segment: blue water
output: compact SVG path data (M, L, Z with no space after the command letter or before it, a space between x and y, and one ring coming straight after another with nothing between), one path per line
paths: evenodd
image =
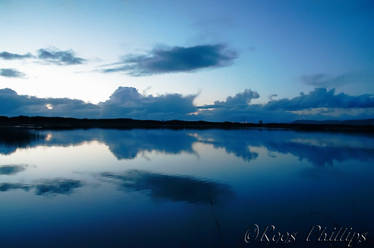
M312 226L321 225L331 233L335 228L352 228L351 233L367 233L366 240L352 239L351 247L373 247L374 215L374 137L370 135L272 130L107 130L100 129L57 131L39 131L15 130L9 131L4 129L0 134L0 243L1 247L348 247L348 241L318 241L319 232L312 232L310 242L304 241ZM255 239L255 232L251 231L251 239L245 242L245 232L254 229L256 223L262 231L269 225L275 225L276 231L267 233L270 238L277 233L297 232L296 243L290 242L285 246L278 242Z

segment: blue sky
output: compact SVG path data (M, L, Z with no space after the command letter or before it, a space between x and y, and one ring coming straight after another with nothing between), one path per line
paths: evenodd
M177 94L184 99L192 99L193 107L189 106L173 113L183 113L197 106L200 112L204 104L216 108L216 102L227 102L227 98L242 93L248 97L243 103L266 105L271 95L273 100L292 99L304 94L316 93L315 88L325 88L327 93L334 88L334 95L342 94L351 97L374 93L374 1L317 0L313 1L165 1L122 0L94 1L58 0L54 1L26 0L0 0L0 22L1 26L0 53L0 88L9 88L21 95L35 96L39 99L52 98L65 98L78 99L96 106L109 101L114 92L135 93L129 88L118 87L134 87L144 98L152 94L154 102L159 97ZM334 118L372 117L371 97L364 97L369 102L364 106L345 107L328 104L319 104L302 110L315 113L319 108L333 108ZM19 111L9 112L5 108L1 114L16 115ZM55 114L50 107L45 109L46 115ZM257 93L257 97L245 93L248 89ZM153 118L172 118L169 111L167 117L157 115ZM23 114L44 114L42 110ZM118 115L128 116L126 111L118 111ZM243 112L238 120L248 120ZM285 110L284 118L292 111L300 110ZM248 116L258 112L251 110ZM175 118L186 118L178 114ZM246 105L243 111L249 111Z

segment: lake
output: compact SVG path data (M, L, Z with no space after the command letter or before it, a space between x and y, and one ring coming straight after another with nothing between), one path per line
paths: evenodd
M123 130L98 129L53 131L43 130L6 129L2 128L0 134L0 247L284 247L373 247L374 215L374 135L255 129L245 130L191 130L143 129Z

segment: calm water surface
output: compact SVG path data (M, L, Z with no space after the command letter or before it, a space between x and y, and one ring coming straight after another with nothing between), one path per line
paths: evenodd
M297 244L290 243L287 247L315 247L304 241L311 227L318 224L332 231L334 227L352 227L353 232L368 233L368 241L361 244L353 243L353 247L373 247L374 232L374 137L367 135L269 130L200 130L104 130L34 131L1 129L0 137L0 247L283 247L274 244L268 245L251 240L248 245L243 239L247 229L253 230L256 223L262 229L272 224L282 233L298 231ZM328 246L324 243L316 243L317 247L348 247L345 242ZM311 239L316 240L318 234L313 234Z

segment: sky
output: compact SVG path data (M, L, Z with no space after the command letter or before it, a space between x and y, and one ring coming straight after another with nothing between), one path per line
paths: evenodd
M310 1L272 0L221 1L205 0L162 0L158 1L132 0L53 0L0 0L0 115L33 115L87 117L126 117L144 119L194 119L244 121L285 121L295 119L345 119L374 118L374 2L370 0L318 0Z

